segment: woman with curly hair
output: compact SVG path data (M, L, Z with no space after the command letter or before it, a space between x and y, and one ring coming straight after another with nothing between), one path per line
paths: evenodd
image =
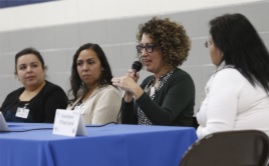
M157 125L180 126L192 126L192 121L195 96L195 89L193 81L189 74L178 67L180 65L186 60L190 47L190 40L183 26L175 22L170 21L168 18L162 19L154 17L151 20L139 26L139 31L137 35L138 45L136 46L139 58L143 64L146 70L154 74L145 79L140 86L137 83L140 75L131 70L129 70L126 76L111 79L114 85L126 91L125 92L120 110L122 123L127 124Z

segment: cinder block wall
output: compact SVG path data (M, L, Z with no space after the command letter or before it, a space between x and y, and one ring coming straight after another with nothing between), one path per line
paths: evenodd
M174 12L163 14L157 14L144 16L91 21L87 21L79 23L50 26L20 30L4 31L0 33L0 80L1 84L0 93L0 104L2 103L6 95L13 90L21 86L14 76L14 57L15 53L26 47L32 46L40 50L48 67L47 75L47 79L61 86L67 91L69 88L69 79L73 54L78 47L87 42L99 43L103 48L108 58L112 68L114 76L120 76L126 73L127 69L129 69L133 61L137 60L135 47L136 43L136 35L139 24L149 20L153 16L168 17L183 24L191 38L192 46L188 60L180 67L190 73L195 83L196 89L196 103L195 110L199 108L200 102L204 96L204 87L208 79L215 68L211 63L208 51L204 46L204 42L208 37L208 21L214 17L227 13L233 13L238 12L247 16L254 25L264 40L265 43L269 49L269 0L250 3L225 6L180 12ZM142 69L141 74L141 79L151 74Z

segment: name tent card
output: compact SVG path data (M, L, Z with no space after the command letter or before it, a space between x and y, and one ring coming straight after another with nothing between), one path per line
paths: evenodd
M0 112L0 132L3 131L10 131L6 122L2 114L2 112Z
M80 113L68 110L58 109L57 108L56 112L53 129L53 134L68 136L72 136L72 137L80 135L82 136L86 136L87 134L87 133L84 121Z

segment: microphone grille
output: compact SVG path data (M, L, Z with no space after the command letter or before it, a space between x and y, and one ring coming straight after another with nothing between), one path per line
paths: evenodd
M136 70L137 72L141 70L142 66L142 63L139 61L135 61L132 65L132 69Z

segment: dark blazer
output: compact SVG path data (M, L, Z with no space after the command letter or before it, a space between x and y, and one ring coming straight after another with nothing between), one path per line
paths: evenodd
M137 106L139 106L146 115L151 121L155 125L183 126L192 126L193 117L195 100L195 87L192 79L188 73L178 68L177 68L160 90L158 92L153 101L148 94L144 92L140 98L135 101L127 103L122 101L121 109L121 113L122 123L129 124L137 124ZM148 77L142 82L141 87L144 89L147 84L154 79L154 75Z
M26 88L22 87L8 94L2 105L0 110L3 114L7 122L25 122L32 123L30 122L43 123L53 123L55 115L56 109L66 109L68 103L68 99L65 93L62 88L57 85L54 84L47 81L46 80L46 84L40 92L34 97L29 101L24 102L19 100L19 97L24 90ZM15 116L18 107L25 108L29 109L29 113L27 118L26 119L18 117Z

